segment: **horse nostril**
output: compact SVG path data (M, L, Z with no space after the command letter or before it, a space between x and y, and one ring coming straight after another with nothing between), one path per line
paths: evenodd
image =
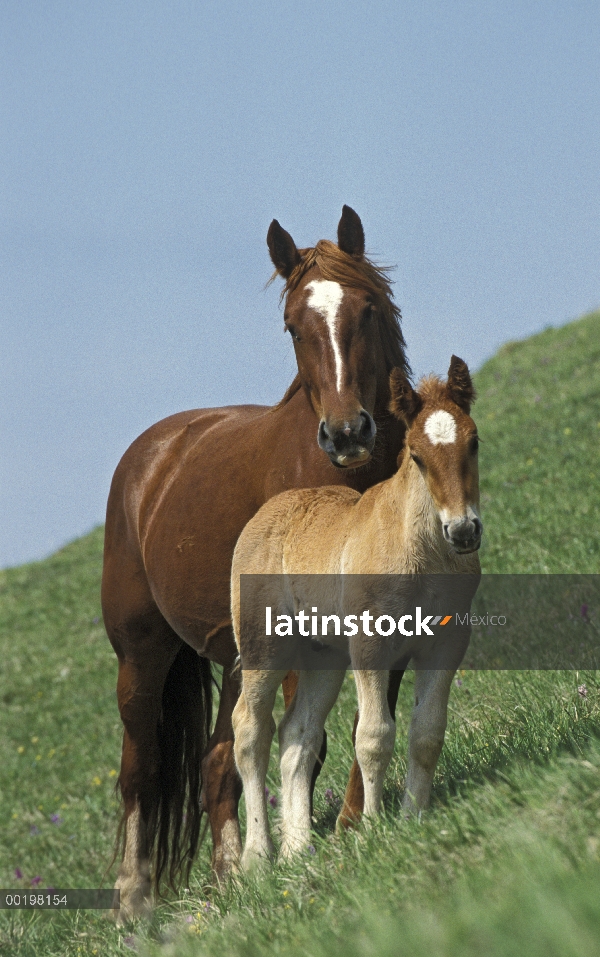
M363 409L360 413L361 424L359 430L359 436L362 441L369 441L374 435L376 430L374 421L371 415Z
M322 419L319 426L318 434L318 438L320 442L327 442L330 438L330 434L328 430L324 419Z
M481 538L483 528L482 523L479 518L475 517L472 520L475 529L475 533L476 537Z

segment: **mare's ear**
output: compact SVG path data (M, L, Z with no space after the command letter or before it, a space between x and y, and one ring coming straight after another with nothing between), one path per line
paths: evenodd
M398 418L410 426L422 408L423 403L420 395L413 390L402 368L395 367L390 374L390 389L391 397L389 407L390 411Z
M272 261L277 271L284 279L288 279L294 268L301 262L301 257L292 237L288 232L281 227L278 221L275 218L271 223L267 236L267 243Z
M449 398L464 411L468 414L470 413L471 404L475 401L476 394L467 365L463 360L456 356L452 355L448 373L448 379L446 388Z
M365 245L365 239L363 227L359 216L351 207L344 205L342 211L342 215L338 225L338 247L347 254L357 259L361 259L364 255Z

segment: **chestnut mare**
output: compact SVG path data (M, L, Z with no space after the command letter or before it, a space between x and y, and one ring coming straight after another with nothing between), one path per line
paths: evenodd
M123 802L123 858L115 886L121 890L121 920L150 911L151 867L157 891L164 875L173 887L181 877L187 878L198 844L202 811L208 812L213 842L212 869L223 880L242 854L237 810L242 786L235 767L231 716L239 694L239 677L231 674L237 653L230 618L230 571L235 544L244 526L269 498L288 489L342 484L361 492L394 473L406 427L389 413L389 374L394 366L408 371L398 309L393 303L387 275L364 256L364 232L358 215L345 205L338 227L338 245L322 239L314 248L297 249L291 236L274 219L266 239L277 273L285 279L285 328L293 338L299 373L279 404L273 407L243 406L180 412L147 429L128 449L115 471L107 507L102 595L103 620L119 662L117 693L124 734L119 784ZM220 705L211 739L211 662L223 666ZM362 811L362 782L356 765L349 793L349 817ZM401 674L396 673L389 697L393 712ZM292 680L287 687L288 704L296 687Z

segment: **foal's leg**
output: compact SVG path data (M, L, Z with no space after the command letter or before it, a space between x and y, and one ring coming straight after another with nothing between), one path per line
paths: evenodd
M242 865L246 870L261 859L273 857L273 846L269 832L265 788L271 743L275 727L272 712L278 688L285 673L274 671L244 671L241 693L233 712L233 726L235 737L234 750L236 763L243 782L247 821L245 848L241 860Z
M213 841L212 868L218 881L223 882L239 862L242 851L238 812L238 805L242 790L242 783L235 765L234 754L234 736L232 722L232 713L240 693L241 676L231 674L231 664L223 669L221 694L215 727L202 763L203 797L203 808L208 814Z
M326 718L337 698L346 671L304 671L300 673L298 687L295 695L279 726L280 755L282 778L282 856L290 856L310 842L312 806L312 779L317 755L323 739L323 729Z
M317 779L320 773L327 754L327 732L323 729L322 739L319 752L312 771L310 792L311 798L311 817L312 819L313 807L314 791ZM282 688L286 710L289 708L296 692L298 684L298 672L289 671L282 682Z
M430 670L417 670L415 676L415 701L409 734L408 771L406 781L406 790L403 800L403 807L411 813L428 807L435 769L442 749L447 721L447 705L454 671Z
M357 823L362 816L364 804L364 791L362 775L358 762L355 755L351 769L349 778L344 797L343 805L338 817L336 825L337 829L346 828ZM389 672L389 679L387 697L390 714L394 721L399 690L404 672L403 670L394 670ZM358 711L356 711L352 734L352 742L355 747L356 733L359 717Z
M357 688L359 716L356 731L355 743L356 757L361 770L364 790L364 815L371 818L379 812L383 789L383 780L393 752L395 737L395 723L390 713L387 696L389 679L389 673L385 671L368 671L358 670L354 672Z

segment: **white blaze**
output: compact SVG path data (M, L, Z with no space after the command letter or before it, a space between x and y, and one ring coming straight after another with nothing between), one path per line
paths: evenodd
M424 425L424 431L434 445L439 444L449 444L454 442L456 438L456 423L454 417L448 412L444 410L438 410L429 416Z
M308 305L324 318L330 335L335 362L337 391L341 392L342 382L342 358L337 335L337 320L339 308L343 297L343 289L339 283L326 280L312 280L306 287L309 291Z

